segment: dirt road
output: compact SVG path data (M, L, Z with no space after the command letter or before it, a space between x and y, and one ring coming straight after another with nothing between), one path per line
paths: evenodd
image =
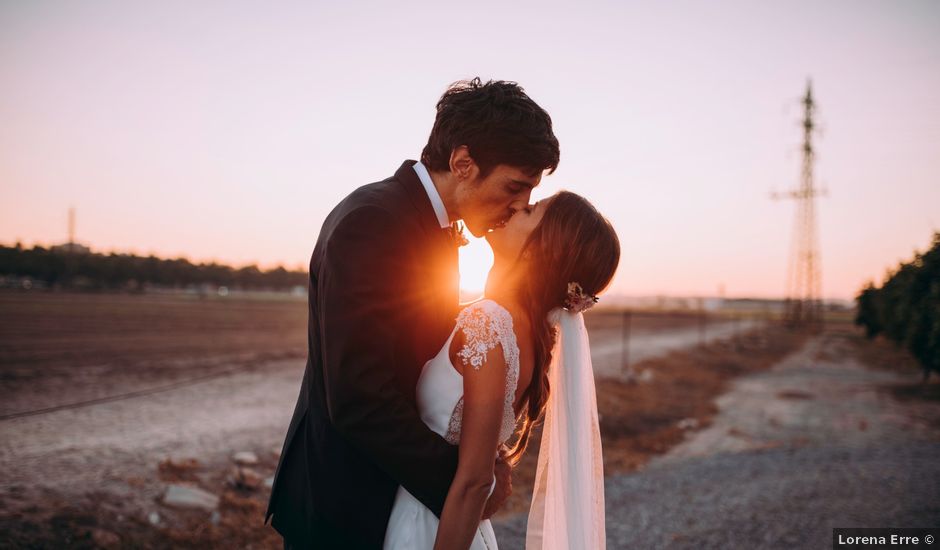
M923 399L916 370L904 372L871 369L859 352L857 334L829 332L809 341L803 349L769 370L740 378L717 402L720 411L710 426L695 433L638 473L608 478L606 486L608 548L830 548L833 527L940 527L940 460L940 404L936 383L925 391L934 399ZM524 515L498 523L501 549L524 548Z

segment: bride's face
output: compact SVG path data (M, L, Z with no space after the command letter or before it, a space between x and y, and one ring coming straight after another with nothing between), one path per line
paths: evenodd
M526 240L541 221L550 200L542 200L517 211L502 228L496 229L486 234L486 239L492 248L495 257L510 259L514 259L518 257Z

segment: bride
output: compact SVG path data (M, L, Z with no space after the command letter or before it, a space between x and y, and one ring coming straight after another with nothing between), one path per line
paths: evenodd
M440 518L402 487L398 489L384 541L384 549L496 549L496 540L489 520L480 521L494 480L494 458L502 451L511 464L517 463L526 449L534 424L544 420L536 477L527 530L526 549L590 549L605 548L603 478L601 449L589 345L581 312L593 305L611 280L619 262L620 248L614 228L587 200L573 193L564 191L514 214L503 228L486 234L495 258L483 299L466 306L457 317L456 327L438 354L425 364L417 383L417 402L423 422L450 443L459 446L459 463Z

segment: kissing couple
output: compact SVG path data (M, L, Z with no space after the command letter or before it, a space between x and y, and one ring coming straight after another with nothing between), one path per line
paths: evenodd
M531 191L559 165L559 149L550 118L516 83L475 79L452 84L438 101L435 121L420 161L405 161L391 178L357 188L334 208L323 224L310 263L307 366L275 476L266 517L284 539L285 548L400 549L497 549L495 535L489 519L511 493L511 470L525 452L534 427L544 421L526 537L526 549L601 549L605 548L603 474L598 418L589 345L582 313L610 283L619 262L620 244L612 225L585 199L566 190L529 205ZM464 241L459 220L475 237L485 237L495 255L482 300L459 304L458 247Z

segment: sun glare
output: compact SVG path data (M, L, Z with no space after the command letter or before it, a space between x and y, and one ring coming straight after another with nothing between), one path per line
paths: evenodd
M490 247L484 238L475 238L471 235L467 235L469 243L459 249L459 260L460 288L464 301L481 296L485 287L486 279L493 262L493 255Z

